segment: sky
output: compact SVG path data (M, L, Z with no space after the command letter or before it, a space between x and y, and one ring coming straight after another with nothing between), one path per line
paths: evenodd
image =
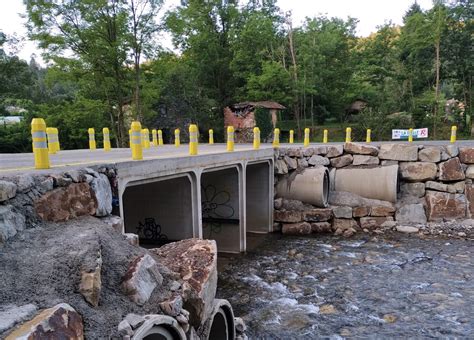
M401 24L403 15L415 0L278 0L278 4L283 12L291 11L295 27L302 23L306 17L312 17L320 15L326 15L330 17L338 17L342 18L353 17L359 20L357 32L358 36L366 36L375 31L377 26L382 25L386 22L391 21L396 24ZM33 53L40 59L41 52L38 48L35 42L28 41L26 37L27 33L25 26L25 20L19 16L25 13L25 8L23 4L23 0L0 0L2 7L0 14L0 30L9 35L15 34L20 37L25 37L25 40L16 46L19 55L22 59L29 60ZM417 0L418 4L424 9L429 9L432 5L432 0ZM180 0L165 0L165 9L172 8L178 4ZM172 48L170 38L165 36L163 43L164 47Z

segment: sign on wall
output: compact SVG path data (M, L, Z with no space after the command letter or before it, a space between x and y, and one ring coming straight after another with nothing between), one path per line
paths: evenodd
M393 129L392 132L392 139L408 139L409 134L409 130L407 129ZM413 129L412 131L413 137L414 139L421 138L428 138L428 128L423 128L419 129Z

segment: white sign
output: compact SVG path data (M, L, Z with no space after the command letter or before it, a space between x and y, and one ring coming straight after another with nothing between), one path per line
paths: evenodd
M393 129L392 132L392 139L408 139L409 134L409 130L407 129ZM412 131L412 135L414 139L421 138L428 138L428 128L423 128L419 129L413 129Z

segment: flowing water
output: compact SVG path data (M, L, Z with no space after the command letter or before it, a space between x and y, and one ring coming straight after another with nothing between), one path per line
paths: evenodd
M474 338L474 244L470 241L454 239L419 238L414 236L396 235L380 237L362 236L350 239L343 239L329 236L310 238L273 236L268 237L247 255L230 259L219 273L218 297L227 299L232 303L235 314L243 318L247 326L247 335L252 339L264 339L323 338L332 339L355 338L431 338Z

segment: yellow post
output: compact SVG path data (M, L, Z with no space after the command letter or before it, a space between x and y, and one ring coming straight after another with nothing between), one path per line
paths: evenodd
M147 149L150 148L150 136L149 129L145 128L143 129L142 130L142 138L143 148Z
M309 128L305 128L304 133L304 145L305 147L309 146L310 142L310 130Z
M31 131L32 135L34 159L36 169L49 169L50 167L48 150L46 130L46 125L44 119L40 118L34 118L31 123Z
M294 130L290 130L289 135L289 143L292 144L294 143Z
M346 130L346 134L345 141L346 143L350 143L351 141L351 135L352 129L349 127L347 127Z
M131 149L132 143L132 129L129 129L129 146Z
M413 142L413 129L411 128L409 129L408 138L408 142Z
M234 127L232 126L228 126L227 131L227 151L230 152L234 151Z
M214 144L213 129L209 129L209 143L210 145Z
M254 135L253 144L253 149L258 150L260 147L260 129L258 127L254 127L253 131Z
M457 126L452 126L451 129L451 134L450 141L451 143L455 143L456 141Z
M94 150L96 149L95 132L94 128L90 128L88 129L89 141L89 146L90 150Z
M142 131L140 122L136 121L133 121L131 125L130 135L131 137L131 141L132 159L135 160L142 160L143 158L142 139L143 141L142 135Z
M274 131L273 147L276 148L278 148L280 145L279 138L280 134L280 130L279 128L275 128Z
M192 155L197 155L198 153L198 130L197 125L193 124L192 123L189 127L189 140L190 138L189 145L189 154Z
M161 146L164 144L163 141L162 130L158 130L158 145Z
M323 134L323 143L328 143L328 130L326 129L324 129Z
M180 131L179 129L175 129L174 133L175 135L175 146L178 147L180 146Z
M154 146L158 146L157 130L156 129L152 129L152 145Z
M103 129L103 150L107 152L111 150L110 135L109 129L106 127L104 128Z
M55 139L54 128L50 127L49 126L46 130L48 146L48 150L49 154L56 154L56 150L55 147L56 147L55 143Z
M57 128L53 128L53 132L55 136L55 143L54 141L55 145L54 148L56 152L59 151L60 151L59 133L59 132Z
M367 129L366 138L366 143L371 143L371 129Z

